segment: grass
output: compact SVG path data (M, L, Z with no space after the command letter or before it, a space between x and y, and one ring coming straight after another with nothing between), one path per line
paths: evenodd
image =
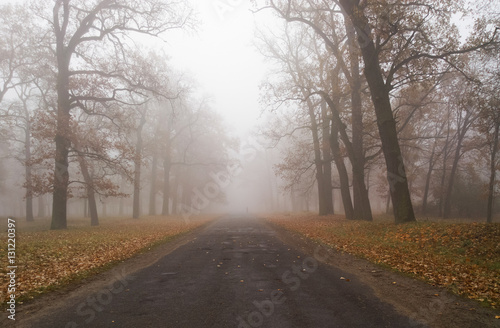
M99 227L90 227L88 219L75 219L68 222L68 230L54 231L47 230L51 223L47 220L39 220L29 223L20 220L16 220L16 288L16 301L23 302L44 293L82 280L97 273L107 270L116 264L137 254L169 241L210 221L213 217L197 217L185 223L181 218L156 216L158 217L144 217L140 219L108 218L101 219ZM0 284L3 286L0 297L3 304L7 293L8 278L7 274L7 234L3 232L0 238L0 257L5 265L0 266ZM7 230L6 220L2 220L2 232Z
M349 221L340 216L319 217L310 213L300 215L277 215L268 217L268 221L344 252L365 258L375 263L424 280L434 285L446 287L456 293L478 301L487 307L498 308L500 304L500 224L470 223L458 223L429 221L398 225L383 219L372 222Z

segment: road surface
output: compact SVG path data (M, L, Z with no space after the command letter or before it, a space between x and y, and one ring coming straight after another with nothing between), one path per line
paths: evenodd
M305 328L310 327L411 327L411 319L400 314L390 305L377 298L371 288L356 280L348 279L349 275L337 268L320 263L328 256L328 251L319 246L310 254L305 254L292 244L287 244L278 238L278 233L265 221L245 216L228 216L211 223L192 240L162 258L154 264L130 275L118 276L113 283L75 299L30 325L37 328L74 327L189 327L241 327Z

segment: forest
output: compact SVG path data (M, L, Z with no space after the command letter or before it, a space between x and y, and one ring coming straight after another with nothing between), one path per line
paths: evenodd
M395 223L414 222L416 217L471 218L493 222L500 212L499 198L500 58L499 45L500 9L497 1L390 0L364 1L289 0L253 1L249 8L254 16L267 15L272 19L256 27L254 45L270 69L260 88L261 120L249 138L237 137L208 98L200 93L194 77L170 64L168 50L150 46L177 30L195 33L200 24L190 2L153 0L137 1L95 0L91 1L47 0L24 4L8 3L0 5L0 139L0 215L25 217L27 222L50 216L52 230L67 229L69 217L87 217L93 227L99 225L99 217L118 216L138 218L144 215L189 215L230 208L264 212L307 211L321 215L342 214L348 219L370 221L378 214L392 215Z
M498 327L500 292L500 0L3 0L0 4L0 217L4 233L0 237L0 302L5 315L0 317L0 327L8 322L28 327L165 327L330 327L334 324L343 327Z

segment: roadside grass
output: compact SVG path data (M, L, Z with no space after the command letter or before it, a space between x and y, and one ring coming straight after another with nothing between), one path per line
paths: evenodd
M20 219L16 220L16 302L21 303L49 291L56 290L63 286L80 281L95 274L109 269L118 263L135 255L149 250L157 245L165 243L210 221L216 217L203 216L193 217L189 222L185 222L179 217L147 216L139 219L117 218L102 218L98 227L89 227L89 219L76 219L68 220L68 230L54 231L48 230L51 222L47 219L28 223ZM7 295L7 287L9 283L8 271L6 221L2 219L2 233L0 237L0 258L4 264L0 266L0 284L2 288L0 296L0 300L3 304Z
M479 301L486 307L500 308L500 223L489 224L476 222L470 223L457 223L429 221L398 225L381 218L373 222L349 221L338 215L323 217L311 214L289 215L268 215L267 220L288 230L294 231L319 242L341 251L365 258L375 263L424 280L434 285L445 287L457 294Z

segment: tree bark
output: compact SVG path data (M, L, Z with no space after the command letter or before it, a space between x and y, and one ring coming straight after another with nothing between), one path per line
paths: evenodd
M169 215L170 189L170 178L171 162L171 158L169 141L167 141L167 143L163 160L164 175L163 190L162 215L167 216Z
M150 184L151 183L149 199L149 215L153 216L156 215L156 200L157 188L156 181L158 173L158 156L157 152L154 152L152 161L151 176Z
M336 132L340 135L345 147L349 158L353 167L354 175L361 171L364 171L364 167L360 165L355 156L353 146L349 139L349 137L347 133L345 124L341 120L339 112L339 102L337 98L334 101L329 95L322 91L319 91L319 93L327 103L331 110L333 123L334 123ZM354 211L352 219L363 219L368 221L372 221L371 210L368 201L368 206L367 213L370 214L365 217L356 217ZM366 197L367 193L364 180L356 179L356 183L358 184L358 190L362 190L366 191ZM342 163L339 165L344 165L342 159ZM364 176L364 173L361 174Z
M443 211L445 192L446 170L449 151L450 139L450 110L448 106L448 113L446 122L447 126L447 130L445 143L442 150L443 158L443 162L439 193L439 201L438 216L442 218Z
M449 218L451 214L451 199L453 188L454 183L459 161L462 154L461 154L463 142L470 123L471 116L470 112L467 112L463 123L459 128L457 132L457 144L455 150L452 166L450 173L444 201L443 216L444 219Z
M149 203L149 215L156 215L156 197L158 190L156 182L157 181L158 169L159 154L160 150L156 142L153 151L153 155L151 173L151 183ZM161 120L158 120L155 129L155 138L160 138Z
M67 229L67 207L66 209L68 186L69 182L68 161L69 147L70 143L67 137L67 132L69 128L70 115L68 110L69 106L69 94L66 87L59 87L70 79L64 78L60 78L58 84L58 94L63 94L63 99L58 99L57 120L57 127L55 139L56 148L55 157L53 196L52 216L51 227L52 230Z
M23 100L24 108L26 116L25 139L25 168L26 190L26 221L30 222L34 222L33 207L33 197L32 174L32 169L30 161L31 159L31 130L30 125L29 114L27 109L27 105L25 100Z
M171 167L170 160L170 156L166 155L163 162L164 172L163 194L162 215L167 216L169 215L169 211L170 191L170 171Z
M363 134L360 69L359 66L359 54L355 47L355 38L353 25L346 18L346 30L348 34L351 60L351 67L353 74L350 74L347 67L344 62L344 58L335 41L333 42L316 24L301 17L291 17L286 13L280 10L273 4L271 5L289 22L301 22L313 28L318 35L323 39L334 55L338 62L336 70L342 70L349 81L351 89L353 112L353 135L354 151L348 153L349 158L353 166L353 186L355 199L354 204L354 208L356 212L355 218L372 221L372 213L364 176L364 161L363 142L362 138ZM348 136L340 131L340 136L347 148L351 143ZM333 74L332 82L334 89L338 87L337 74ZM343 124L339 122L338 126L341 128ZM333 34L334 41L338 37Z
M495 127L493 139L493 147L491 152L490 173L490 178L488 190L487 214L487 223L492 223L493 219L493 214L494 194L494 190L496 171L497 167L496 166L496 158L498 150L499 143L499 139L500 121L498 118L496 123L495 121Z
M171 213L169 208L170 204L170 182L171 160L171 130L172 122L170 118L167 118L165 141L165 146L163 156L164 179L163 186L163 190L162 215L167 216Z
M389 88L384 81L376 49L371 34L371 30L366 16L363 11L359 6L359 2L351 0L340 0L340 4L346 14L350 19L357 31L358 41L365 66L364 73L370 89L372 100L374 106L377 119L377 123L382 144L382 148L386 163L387 172L394 214L396 223L412 222L416 220L414 213L402 156L397 135L396 124L393 114L389 94Z
M87 163L85 159L82 155L78 154L77 156L86 187L87 194L88 206L91 222L91 226L99 226L99 221L98 217L97 206L95 196L95 192L93 182L93 178L90 173Z
M134 163L134 180L133 203L133 213L132 217L135 219L138 219L140 215L140 188L142 153L143 142L142 137L142 130L146 121L146 113L141 111L141 119L139 124L137 128L137 137L135 150Z
M337 168L339 174L339 178L341 194L346 219L350 220L354 220L354 213L350 191L348 174L345 165L343 157L341 156L338 135L339 131L335 121L332 122L330 137L330 145L332 152L334 161Z
M436 140L433 145L432 151L429 160L429 164L426 176L424 191L422 202L422 207L421 212L423 215L427 214L427 209L428 195L430 186L430 182L434 165L435 164L434 160L436 145Z
M363 118L362 109L361 86L361 81L358 49L356 48L355 30L350 20L344 19L348 39L350 60L351 76L350 82L351 94L352 126L353 167L353 192L354 218L369 221L373 220L370 202L368 195L368 191L365 184L365 159L363 145Z
M179 180L179 176L178 169L177 167L174 171L173 176L174 174L174 181L171 193L172 195L172 206L171 213L175 215L178 214L178 208Z
M68 22L69 8L69 2L64 2L64 14L62 27L59 22L59 7L62 3L57 3L54 9L54 31L56 39L56 55L58 72L56 85L57 95L56 128L55 145L56 143L53 195L51 230L67 229L67 197L69 180L68 161L70 142L68 138L68 133L70 129L70 114L69 71L69 67L71 54L65 46L66 32L65 26Z
M323 164L323 191L324 203L326 215L334 214L333 199L332 176L332 159L330 143L330 124L331 120L329 119L326 104L323 100L321 104L322 128L322 150L323 158L322 162Z
M313 140L314 158L315 162L316 174L316 180L318 192L319 216L328 215L325 203L325 199L324 195L325 187L324 189L323 169L320 144L318 132L318 126L315 113L314 107L311 101L307 97L307 104L311 127L311 132Z

